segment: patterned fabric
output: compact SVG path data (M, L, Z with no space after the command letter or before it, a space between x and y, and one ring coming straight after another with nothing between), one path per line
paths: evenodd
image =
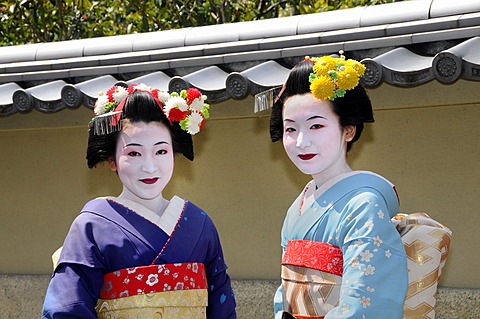
M284 298L284 310L292 314L297 318L322 318L330 310L338 305L343 267L343 258L341 250L333 245L306 240L290 240L287 245L282 262L282 279Z
M398 213L398 199L393 185L381 176L370 172L356 172L340 175L318 187L313 180L289 208L282 230L282 245L285 254L290 241L299 240L306 240L338 246L343 254L343 273L341 278L324 278L325 274L314 274L322 279L302 289L322 296L316 298L316 309L323 309L324 313L311 313L300 311L298 315L324 315L325 319L342 318L384 318L388 312L388 319L403 319L403 304L408 286L407 259L400 236L390 219ZM275 296L275 310L277 319L281 318L285 306L299 303L299 300L289 287L291 280L283 280ZM313 274L309 272L303 274L301 269L289 269L299 276L314 278ZM334 283L329 286L332 291L325 292L327 279ZM286 271L281 273L286 277ZM299 286L303 285L299 279Z
M46 293L42 318L47 319L67 319L73 316L84 319L97 319L96 308L104 282L104 275L120 269L132 269L149 265L155 259L157 267L162 264L197 263L204 265L208 284L208 305L205 313L209 318L236 319L234 294L232 290L218 234L213 222L204 211L189 201L173 196L164 213L173 218L156 220L155 214L144 207L136 207L132 204L113 198L101 198L93 200L86 204L73 223L65 240L61 254ZM138 297L124 297L106 304L112 305L126 303L130 300L140 298L148 302L153 294L145 294ZM162 318L198 318L190 315L185 316L166 315ZM152 316L134 315L121 318L149 318ZM165 313L165 308L158 312ZM141 315L143 310L136 310ZM154 276L151 283L155 282ZM177 296L175 291L172 296Z
M126 297L135 295L176 290L201 289L208 289L204 265L200 263L180 263L178 264L169 264L157 265L129 268L109 273L104 276L104 283L100 292L100 299L112 299Z
M326 272L321 271L314 269L290 265L283 265L282 271L283 298L284 302L283 309L297 317L301 315L306 316L324 316L332 309L338 305L342 280L341 276Z
M401 235L408 258L409 280L409 284L404 307L404 319L414 319L418 318L427 319L434 319L437 287L442 270L445 264L449 249L451 238L451 232L448 228L432 219L427 214L421 213L408 214L398 214L395 218L397 224L396 226Z
M343 272L343 256L341 250L337 247L327 243L323 243L307 240L292 240L288 242L283 258L282 265L295 265L319 270L341 276Z
M131 318L148 318L169 319L173 318L180 319L205 319L208 296L207 290L203 289L194 289L190 290L184 290L161 292L149 294L144 294L127 297L108 300L102 299L98 301L96 309L98 314L98 319L112 319L116 318L120 319Z

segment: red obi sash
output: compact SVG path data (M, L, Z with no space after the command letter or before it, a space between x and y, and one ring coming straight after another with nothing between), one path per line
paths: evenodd
M207 289L208 287L204 264L192 262L190 263L167 264L136 267L123 269L109 273L104 276L104 283L100 292L100 299L113 299L143 294L178 290L201 289Z
M287 245L282 262L282 265L291 265L304 267L318 270L334 274L340 276L343 274L343 255L340 248L330 244L307 240L290 240Z

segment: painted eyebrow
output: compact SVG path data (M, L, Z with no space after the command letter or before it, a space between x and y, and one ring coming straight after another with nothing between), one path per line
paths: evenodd
M136 143L130 143L128 144L127 144L123 147L136 146L143 146L143 145ZM161 141L159 142L158 142L154 144L155 146L158 145L165 144L169 144L169 143L165 141Z
M307 119L308 122L308 120L319 119L327 119L325 117L316 115L317 116L313 116Z
M326 121L326 118L322 116L316 115L315 116L309 117L307 120L307 121L315 119L325 119ZM295 122L294 120L290 119L284 119L284 122Z

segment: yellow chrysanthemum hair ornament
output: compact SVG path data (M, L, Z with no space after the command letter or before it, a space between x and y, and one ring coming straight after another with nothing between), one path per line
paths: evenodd
M310 74L309 80L310 84L310 90L314 97L324 100L333 100L338 97L342 97L345 95L346 91L354 88L359 84L359 78L365 73L365 66L361 63L352 59L345 59L343 51L339 51L341 57L337 58L331 56L315 57L306 57L306 60L314 63L313 70L314 72Z

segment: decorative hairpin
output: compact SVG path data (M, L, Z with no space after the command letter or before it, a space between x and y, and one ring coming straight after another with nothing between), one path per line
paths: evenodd
M359 78L364 74L366 67L361 63L352 59L345 59L344 52L340 51L340 57L336 58L331 56L313 57L305 57L305 61L309 61L313 63L313 73L309 75L310 89L314 97L325 100L333 100L338 97L343 97L347 90L355 88L359 82ZM279 99L283 91L284 87L280 86L262 92L255 95L255 105L254 112L256 113L271 108L275 102Z
M136 91L143 91L151 94L170 122L179 122L180 127L191 135L198 133L204 126L205 119L209 118L209 104L205 103L207 96L202 94L198 89L194 88L183 90L179 93L175 92L170 93L157 89L153 89L142 83L134 83L126 88L122 86L113 86L105 92L100 92L94 107L94 112L95 116L88 126L93 127L95 135L102 135L121 130L120 120L122 117L122 112L127 96Z
M333 101L335 98L344 96L347 90L355 88L359 82L359 78L365 73L365 66L361 63L355 60L351 59L346 60L343 51L339 51L341 57L337 58L331 56L315 57L311 58L307 56L305 60L310 61L314 63L313 68L314 72L310 74L309 78L311 94L318 99Z

